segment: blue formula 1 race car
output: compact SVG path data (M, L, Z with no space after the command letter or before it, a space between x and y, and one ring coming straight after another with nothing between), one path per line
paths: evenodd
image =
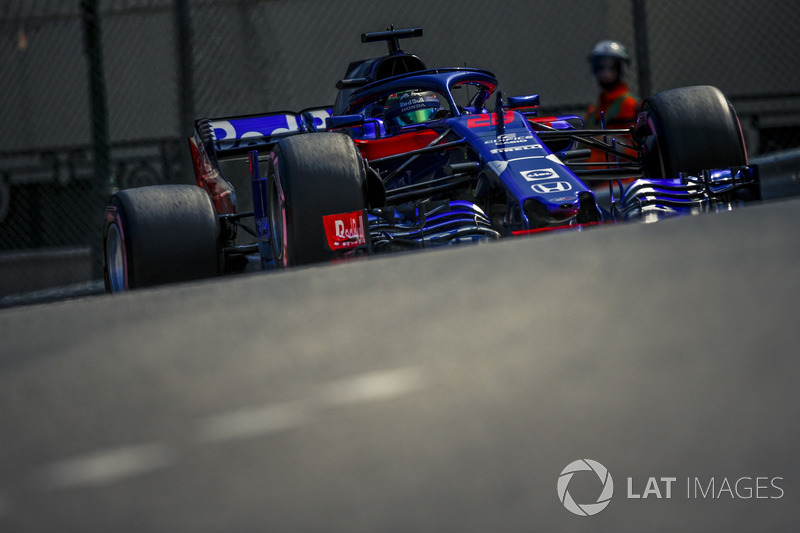
M351 63L337 87L340 91L333 107L241 117L198 120L190 144L198 185L165 185L125 190L116 194L107 210L104 233L106 286L114 291L235 272L257 264L265 270L321 262L340 257L493 239L563 228L575 229L609 222L705 211L760 198L757 168L749 167L742 132L735 111L720 90L709 86L679 88L655 94L644 102L635 128L587 130L578 116L538 116L538 95L504 97L492 72L469 68L428 69L418 57L400 51L399 40L423 34L420 28L362 34L362 42L387 41L389 55ZM635 178L625 190L602 203L588 183ZM607 162L586 162L591 148L607 153Z

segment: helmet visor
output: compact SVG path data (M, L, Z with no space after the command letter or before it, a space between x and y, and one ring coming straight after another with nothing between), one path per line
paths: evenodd
M429 91L424 92L412 91L408 91L403 93L393 95L387 99L384 114L384 118L391 120L395 120L397 124L403 126L419 124L430 120L441 107L441 103L435 94Z
M420 109L412 112L399 115L397 119L400 124L407 125L419 124L428 121L434 113L434 109Z

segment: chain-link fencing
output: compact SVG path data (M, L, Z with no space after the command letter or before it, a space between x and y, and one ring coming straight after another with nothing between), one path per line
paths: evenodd
M394 27L424 27L424 37L400 42L404 49L421 57L428 66L474 66L494 71L506 95L539 93L545 112L581 113L597 93L586 58L596 41L614 38L627 45L634 60L626 78L634 91L642 95L678 86L708 84L722 88L739 112L751 156L800 146L800 5L792 0L567 0L501 0L492 4L475 0L406 1L366 0L41 0L11 0L0 4L0 111L0 296L100 278L100 227L103 201L116 189L159 183L189 183L193 180L186 142L194 118L240 115L333 104L337 84L349 62L385 53L385 43L360 43L360 33Z

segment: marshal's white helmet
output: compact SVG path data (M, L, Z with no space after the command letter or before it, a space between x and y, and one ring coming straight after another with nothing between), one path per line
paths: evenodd
M624 76L631 59L626 47L618 41L612 40L605 40L597 43L592 50L588 58L593 73L596 73L602 62L601 58L610 58L615 60L619 66L620 70L620 77Z

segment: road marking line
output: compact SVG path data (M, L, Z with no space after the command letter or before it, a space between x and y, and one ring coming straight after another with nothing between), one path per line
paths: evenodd
M324 404L331 406L339 406L391 399L412 392L421 388L424 381L420 368L410 367L394 370L369 373L329 384L323 387L320 393L320 398Z
M315 413L314 404L310 402L287 402L225 413L200 421L195 432L196 440L206 443L220 442L255 437L287 431L310 423ZM322 407L338 407L360 403L390 399L410 392L420 387L422 380L420 370L413 367L389 371L369 373L325 385L319 390L316 410Z
M133 477L170 466L173 461L173 454L164 444L153 443L105 450L55 463L41 469L40 478L46 488L58 490L89 486L98 486Z
M310 419L311 415L307 407L300 403L285 403L251 409L240 410L208 418L200 422L196 434L197 439L202 442L217 442L272 434L293 429L307 423Z
M290 430L309 423L315 414L324 408L337 407L387 400L410 393L421 388L425 382L421 371L417 366L393 370L368 373L324 385L318 390L316 396L305 402L298 401L234 411L200 420L195 429L195 440L202 443L219 442L261 436ZM108 449L60 461L39 469L39 480L44 488L54 490L99 486L134 477L174 465L176 453L172 448L161 442ZM8 502L0 496L0 515L7 512Z

